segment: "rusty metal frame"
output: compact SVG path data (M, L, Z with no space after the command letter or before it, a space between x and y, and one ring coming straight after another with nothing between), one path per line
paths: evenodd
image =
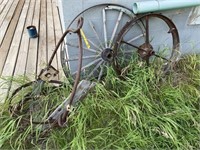
M48 119L44 121L36 122L31 122L34 124L52 124L53 127L56 124L62 126L67 120L67 118L69 114L69 109L71 108L78 84L80 80L80 76L82 63L82 57L83 53L82 46L82 40L80 30L82 28L83 24L83 19L82 17L78 19L77 28L76 30L68 29L64 32L61 38L57 44L49 61L46 68L42 69L36 81L33 81L25 84L21 86L14 91L9 99L9 111L13 117L18 117L18 116L17 112L23 103L27 102L30 98L31 97L26 97L19 102L15 107L11 106L13 97L21 90L24 88L31 86L38 83L40 84L44 84L46 82L57 84L62 86L63 82L52 80L47 80L49 79L47 78L52 76L51 72L48 72L48 71L53 69L53 75L54 77L56 72L57 73L59 72L51 65L54 58L60 46L67 34L72 33L77 34L77 35L79 39L79 64L78 71L76 75L76 79L75 79L71 94L69 100L68 108L65 109L64 113L60 115L60 117L59 121L55 122L55 120L52 122L51 123ZM22 120L28 123L30 123L30 120L29 120L22 118ZM46 77L45 80L41 80L45 77L44 76ZM30 93L26 94L29 95Z
M44 84L45 82L54 83L60 85L64 84L62 82L58 81L51 80L51 76L56 76L59 72L51 65L54 58L59 48L67 34L72 33L77 34L79 43L78 69L76 75L71 93L67 99L68 103L63 102L68 105L62 105L63 103L59 106L56 108L60 108L61 106L65 106L64 107L61 112L57 113L57 109L45 120L40 122L33 122L31 123L38 124L42 124L47 125L49 126L45 126L45 130L51 129L52 127L57 126L61 127L65 126L72 107L77 90L77 87L79 87L81 71L82 64L83 50L82 44L81 29L83 25L83 18L81 17L78 21L76 30L68 29L65 31L57 44L49 61L46 68L42 69L36 81L33 81L23 85L15 90L11 96L9 100L10 107L9 108L9 112L10 110L12 116L14 117L18 117L17 111L16 107L21 107L19 106L30 99L30 97L24 100L24 99L19 102L19 103L15 108L11 106L12 100L12 99L18 92L24 88L31 86L38 83L40 84ZM141 15L143 16L138 16L134 18L128 22L126 24L121 30L118 35L117 39L114 45L114 57L117 57L117 51L121 41L122 41L123 35L125 31L129 28L131 24L143 18L147 19L146 20L146 26L147 36L145 40L146 47L141 46L137 47L139 55L145 60L148 61L147 59L152 55L156 56L156 54L147 46L146 45L150 44L149 41L148 32L149 28L148 23L149 16L147 15ZM173 49L179 50L179 38L178 31L176 27L172 21L168 18L162 15L158 14L150 14L163 20L171 27L169 32L172 33L173 43L174 41ZM121 70L114 58L113 63L113 67L118 74L120 75ZM86 84L85 90L89 91L89 89L94 86L88 81ZM28 123L30 123L30 120L23 119ZM82 93L86 92L81 90L77 92L82 92ZM144 51L147 54L143 55ZM83 97L87 94L82 94ZM55 115L56 112L57 114Z

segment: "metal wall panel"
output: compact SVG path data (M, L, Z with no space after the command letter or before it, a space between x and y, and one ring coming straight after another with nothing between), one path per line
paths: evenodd
M169 17L176 25L179 31L180 38L181 44L181 52L182 54L189 53L200 53L200 26L199 24L193 25L189 22L189 15L195 11L191 12L194 8L186 8L184 9L173 10L161 12L161 13ZM87 8L94 5L105 3L111 3L120 4L132 9L132 5L134 1L135 0L72 0L74 1L66 0L60 0L62 5L61 5L63 12L64 28L66 28L75 16L82 11ZM159 37L163 35L160 35L160 30L162 30L162 27L156 29ZM93 14L91 14L92 18Z

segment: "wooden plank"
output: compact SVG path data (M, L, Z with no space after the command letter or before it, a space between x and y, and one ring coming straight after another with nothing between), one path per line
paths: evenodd
M48 13L47 18L47 43L48 57L47 55L48 61L49 61L55 47L55 40L54 25L53 17L52 2L51 0L47 1L47 15ZM57 55L56 55L53 60L52 62L52 66L55 68L58 68L57 59Z
M4 0L0 0L0 5L1 5L3 1L6 1Z
M25 5L23 9L22 8L24 4L25 0L20 0L19 4L17 8L17 10L13 18L12 22L18 22L13 39L6 61L2 72L2 76L12 76L15 66L18 53L20 43L21 39L21 34L23 30L25 20L27 11L28 9L27 2ZM22 14L19 18L19 16L22 11Z
M52 2L53 12L54 26L55 36L56 44L57 44L61 37L63 33L61 23L59 12L57 5L58 5L57 2L57 0L53 0ZM61 59L60 55L61 47L60 47L57 53L58 65L59 75L59 79L61 79L65 77L63 70L62 71Z
M5 0L1 2L0 7L0 19L3 19L2 14L3 10L6 11L4 9L8 1L9 0ZM12 2L11 0L10 2Z
M24 16L26 16L26 12L28 9L28 7L24 7L24 9L22 9L22 8L24 4L25 0L20 0L19 4L18 5L12 20L12 22L16 22L18 23L16 28L16 32L15 32L8 56L6 61L5 64L4 68L2 72L2 76L10 76L12 77L14 72L14 68L16 63L17 54L18 54L19 45L21 38L19 33L21 33L23 29L24 23ZM11 87L12 81L11 79L7 84L4 84L3 88L1 87L0 93L0 97L1 99L5 99L8 95ZM1 79L0 82L1 83L5 82ZM22 15L20 17L20 15L22 11ZM15 25L17 24L12 24L11 22L11 25ZM13 26L12 26L13 28L15 27ZM19 23L18 21L19 19Z
M39 43L38 60L38 66L37 64L38 70L37 74L39 74L41 69L43 69L45 66L46 68L47 62L47 11L46 0L42 0L41 3L41 8L40 23L40 27L39 34L40 32Z
M7 60L11 59L16 60L15 62L15 66L14 66L15 68L13 70L13 74L12 74L13 76L16 75L14 76L18 75L22 75L20 74L16 74L16 67L17 63L22 62L23 62L20 67L21 68L22 68L25 70L25 67L24 68L23 67L23 65L25 65L26 61L26 56L24 57L22 57L23 53L20 48L22 48L19 46L23 45L27 45L23 42L25 42L27 41L23 41L23 32L25 28L25 25L28 12L30 3L31 0L25 0L25 3L20 16L17 27L15 33L16 37L17 35L20 40L14 40L15 38L14 36L13 42L11 43L17 42L15 47L12 47L12 45L11 45L11 49L14 50L18 51L18 53L16 57L15 59L15 57L11 58L9 58L9 54ZM12 82L10 86L8 95L10 95L10 93L14 91L19 85ZM21 34L19 35L18 35L19 33ZM8 68L11 69L13 68ZM12 52L11 54L13 54ZM11 50L10 51L11 53Z
M20 46L17 62L15 69L14 76L19 75L23 75L25 74L25 70L26 66L27 58L29 46L29 35L28 35L26 27L32 24L33 17L35 4L35 0L31 0L30 5L28 11L27 18L26 16L26 21L23 32L22 39Z
M0 77L0 103L3 103L7 97L9 89L10 85L11 87L11 81L10 83L8 79L3 79L5 78Z
M0 64L0 77L1 75L5 61L8 53L9 49L13 36L17 22L15 18L18 18L20 14L21 13L17 13L22 10L16 9L16 12L15 10L17 3L18 5L19 0L15 0L7 16L6 17L7 19L3 22L6 24L8 23L9 25L5 36L2 42L2 45L0 45L0 57L1 55ZM2 27L1 25L0 43L2 39L4 35L3 32L2 34L3 30L7 27L6 26ZM14 18L11 22L12 17L14 12L15 12Z
M38 44L39 38L30 38L30 41L29 50L27 64L25 74L30 77L31 80L34 80L36 78L37 72L37 60ZM36 0L35 8L34 13L32 25L36 26L37 31L39 31L39 22L40 12L40 8L41 0ZM39 34L39 36L43 36L41 35Z
M18 4L19 0L15 0L12 4L12 0L11 3L8 3L6 9L4 9L4 12L2 14L2 20L0 20L1 21L0 24L1 25L0 30L1 31L0 34L0 47L3 41L3 38L7 30L7 26L8 27L11 20L14 14L16 8Z
M13 2L14 1L10 0L12 1L6 0L1 4L0 9L0 26L1 26L4 19L6 15L7 15L10 8Z

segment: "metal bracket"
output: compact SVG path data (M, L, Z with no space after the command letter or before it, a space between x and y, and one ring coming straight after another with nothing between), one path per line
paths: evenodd
M59 71L57 70L52 66L48 66L47 68L42 69L38 77L40 79L44 81L49 81L53 79L58 75Z
M76 88L76 92L73 98L72 105L72 107L75 107L78 101L82 100L95 85L96 83L85 80L82 80L78 85L77 90ZM55 110L48 118L48 119L50 122L54 121L52 122L57 122L62 115L67 109L69 105L70 101L70 97L71 93Z

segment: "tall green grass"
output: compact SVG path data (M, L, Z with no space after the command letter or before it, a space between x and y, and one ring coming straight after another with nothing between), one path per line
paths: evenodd
M30 148L45 149L200 149L200 60L200 55L189 55L180 59L173 71L166 75L160 74L160 68L154 66L147 68L134 60L126 68L125 74L122 74L124 80L119 79L111 68L108 68L108 72L103 82L97 84L94 90L90 92L87 96L77 107L74 112L70 115L67 127L61 128L55 128L50 131L44 136L41 135L42 131L41 125L23 125L23 130L20 123L21 116L15 119L10 117L7 110L8 106L6 103L1 106L0 123L0 149L26 149ZM51 91L49 94L58 103L63 100ZM59 93L68 93L70 88L60 90ZM48 95L45 96L48 100Z

